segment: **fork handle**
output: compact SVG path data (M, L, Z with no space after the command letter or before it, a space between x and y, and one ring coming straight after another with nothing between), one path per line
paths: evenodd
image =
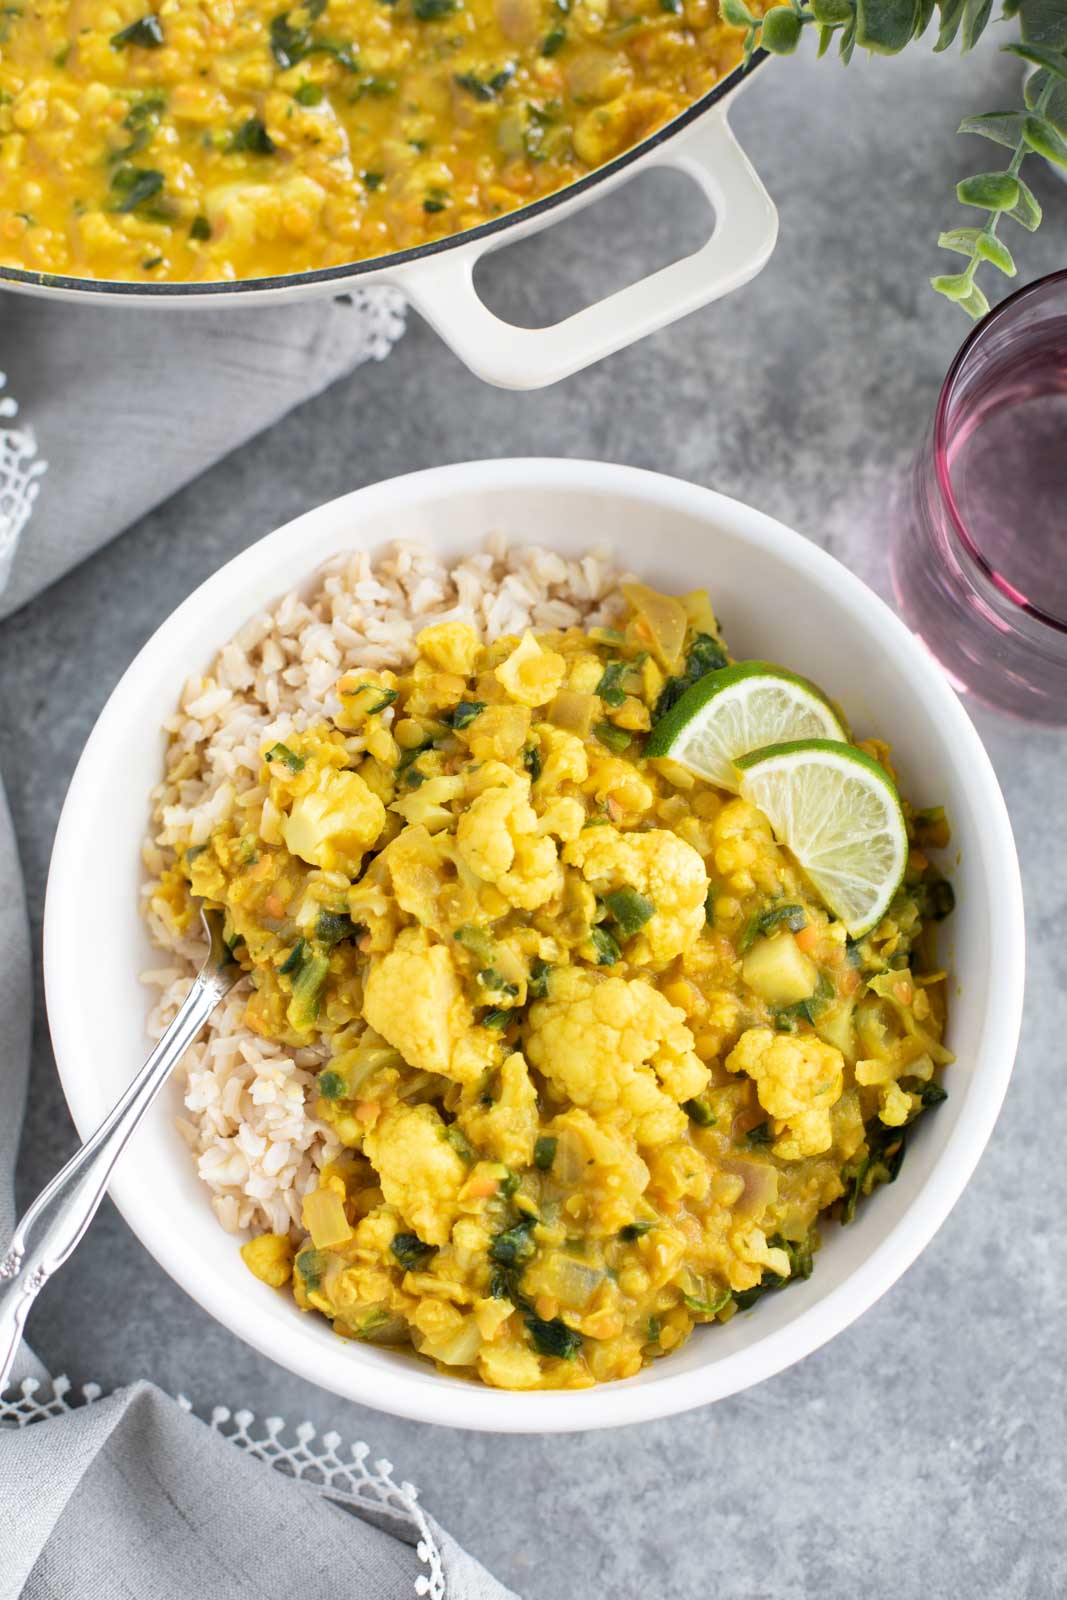
M174 1068L232 984L212 971L202 971L158 1044L106 1119L37 1197L17 1225L6 1254L0 1258L0 1394L6 1387L33 1300L56 1270L67 1260L87 1229L100 1204L119 1155Z

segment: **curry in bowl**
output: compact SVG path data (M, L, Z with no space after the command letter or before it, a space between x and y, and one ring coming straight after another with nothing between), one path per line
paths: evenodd
M195 0L41 0L5 7L0 22L0 263L36 272L138 282L242 279L308 271L391 254L476 226L557 190L613 158L682 111L740 62L742 33L721 21L717 0L314 0L283 10L280 0L202 4Z
M147 977L163 990L151 1023L160 1032L187 991L197 957L194 896L224 910L233 953L248 975L187 1056L183 1128L222 1225L244 1237L243 1266L351 1339L408 1346L443 1369L508 1389L572 1388L629 1376L682 1345L697 1324L721 1324L811 1272L826 1219L849 1223L862 1199L898 1173L911 1123L943 1098L945 986L932 935L952 896L929 851L948 842L943 815L904 808L904 874L883 916L852 939L755 806L669 759L648 758L645 744L682 696L732 669L708 595L667 596L616 575L603 560L496 546L448 570L419 546L336 558L311 590L253 618L186 692L168 727L167 771L155 797L145 910L165 963ZM887 748L868 739L854 757L891 773Z

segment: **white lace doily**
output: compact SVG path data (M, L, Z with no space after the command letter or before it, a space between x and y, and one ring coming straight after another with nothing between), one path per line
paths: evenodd
M4 588L19 537L31 514L34 501L38 493L40 476L46 471L47 463L37 458L37 443L30 428L1 427L0 432L0 589ZM0 419L11 420L18 415L18 403L11 397L3 395L0 399ZM0 391L6 387L7 376L0 371Z
M335 1502L389 1519L406 1532L426 1570L415 1579L415 1594L430 1600L449 1600L440 1550L418 1501L418 1491L410 1482L393 1479L394 1466L387 1459L370 1460L370 1447L361 1441L345 1446L338 1433L331 1431L318 1436L315 1426L305 1421L292 1430L284 1419L271 1416L260 1423L251 1411L217 1406L205 1420L216 1433L264 1464L314 1489ZM27 1426L60 1416L100 1399L101 1387L88 1383L78 1392L64 1376L46 1383L30 1378L0 1395L0 1425ZM178 1404L189 1413L195 1409L184 1396L178 1396Z

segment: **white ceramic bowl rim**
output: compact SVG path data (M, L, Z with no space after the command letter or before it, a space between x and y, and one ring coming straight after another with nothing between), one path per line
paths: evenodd
M885 1236L843 1281L781 1327L697 1370L673 1371L670 1358L654 1365L655 1381L614 1383L587 1390L514 1394L446 1380L414 1363L376 1374L345 1358L348 1346L335 1339L337 1356L324 1371L323 1350L300 1339L290 1305L276 1294L264 1300L222 1280L183 1246L182 1231L152 1209L127 1167L120 1164L110 1191L125 1219L166 1271L198 1302L242 1339L305 1378L350 1399L419 1421L511 1432L565 1431L640 1422L712 1402L771 1376L821 1346L870 1307L914 1261L945 1219L963 1189L992 1131L1011 1073L1021 1020L1024 965L1024 924L1018 863L1006 809L989 759L961 704L913 636L883 602L828 554L773 519L700 486L638 469L588 461L520 459L455 464L372 485L303 515L246 549L202 584L160 627L136 657L108 700L78 763L61 816L50 868L44 927L44 964L50 1027L64 1092L83 1139L108 1109L93 1071L94 1049L66 995L65 972L80 958L68 917L85 851L82 815L87 794L108 781L116 755L139 732L131 713L143 681L171 685L174 697L159 708L163 717L191 669L183 639L209 596L225 589L234 600L233 632L244 619L240 596L265 567L291 568L291 552L327 513L351 508L353 528L365 514L389 510L402 537L404 509L465 490L522 492L528 486L627 499L725 528L772 561L806 576L861 619L873 651L885 651L922 690L923 704L953 747L985 821L976 843L982 875L998 889L990 963L998 977L995 1009L987 1006L981 1049L958 1121L922 1188ZM177 1159L188 1159L176 1135ZM248 1290L261 1289L249 1275Z

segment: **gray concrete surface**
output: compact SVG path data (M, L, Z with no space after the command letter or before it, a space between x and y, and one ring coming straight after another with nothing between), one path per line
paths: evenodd
M33 1341L54 1371L112 1386L144 1373L205 1409L220 1400L362 1436L423 1486L425 1502L470 1549L529 1600L768 1599L1047 1597L1067 1592L1063 1338L1067 1283L1060 1229L1067 1205L1059 1077L1067 1023L1061 790L1067 739L979 716L1014 815L1026 882L1031 950L1027 1016L1016 1075L994 1140L963 1200L924 1257L876 1308L819 1354L753 1392L671 1421L593 1436L508 1439L419 1427L336 1401L242 1347L170 1284L109 1207L33 1317ZM510 396L482 388L417 320L388 364L356 374L218 467L0 629L0 751L38 923L52 832L69 775L94 718L133 652L191 587L228 557L293 513L357 485L425 464L533 451L616 459L679 474L733 493L785 518L882 588L892 497L966 323L925 287L928 273L947 269L933 246L938 228L956 225L953 184L994 149L952 137L961 115L1015 102L1019 64L986 50L976 61L792 62L766 71L737 108L734 123L781 207L782 235L773 263L751 288L548 393ZM567 228L500 256L486 271L487 293L513 316L576 303L606 284L620 261L652 262L695 236L679 185L650 185ZM25 1200L74 1147L41 1014L20 1184ZM1038 175L1049 217L1042 235L1015 238L1026 278L1063 264L1067 193Z

